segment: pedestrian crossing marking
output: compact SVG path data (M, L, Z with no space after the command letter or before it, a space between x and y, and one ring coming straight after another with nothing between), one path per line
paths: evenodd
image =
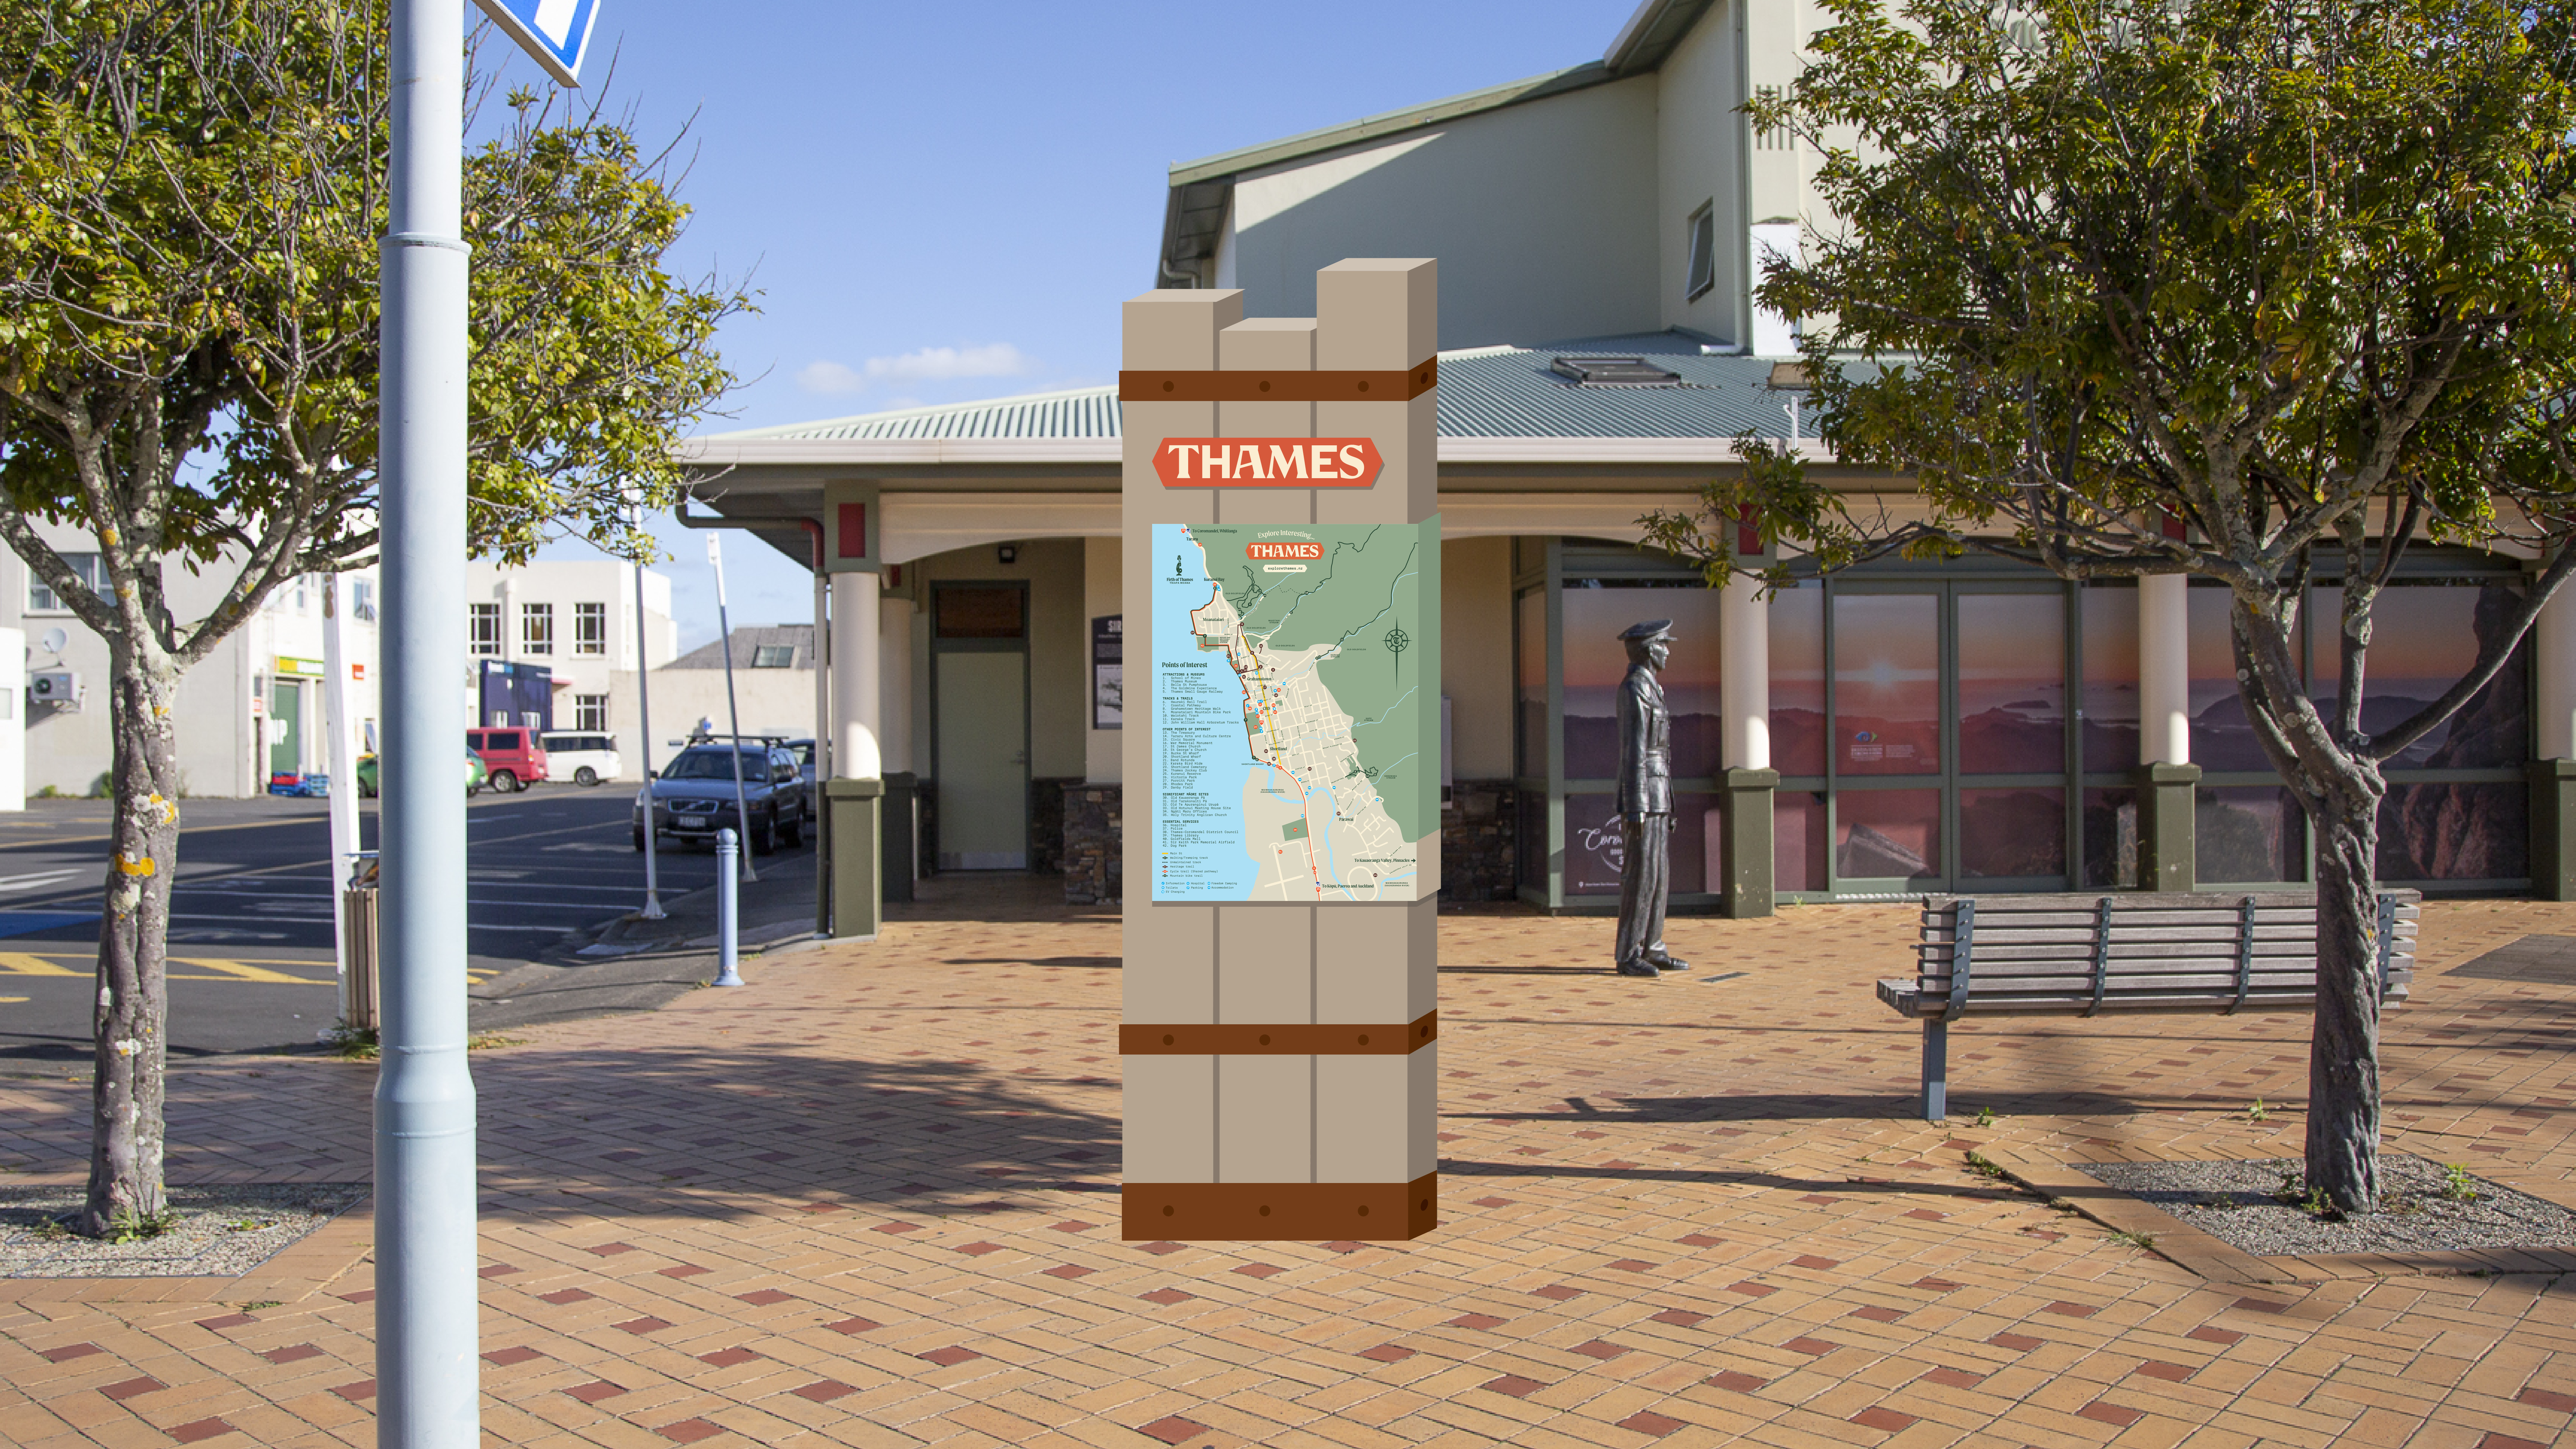
M66 969L29 954L0 952L0 974L31 976L68 977L90 974Z

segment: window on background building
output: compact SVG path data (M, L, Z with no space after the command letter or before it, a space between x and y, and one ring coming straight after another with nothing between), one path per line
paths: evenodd
M478 655L498 655L501 651L500 606L492 603L473 603L469 606L469 652Z
M795 648L791 645L761 645L754 648L750 668L792 668L794 664Z
M292 592L292 606L298 614L310 613L311 603L309 590L310 576L299 575L294 580Z
M374 581L362 578L352 581L352 614L359 620L373 622L378 618Z
M1775 126L1756 131L1756 149L1766 151L1779 151L1791 149L1791 135L1786 126ZM1776 100L1782 92L1779 86L1761 86L1756 88L1760 97L1765 100Z
M1704 204L1689 218L1687 244L1686 299L1696 298L1714 286L1715 274L1713 201Z
M102 555L94 553L64 553L59 556L74 575L93 592L105 596L106 584ZM69 607L50 587L30 570L27 608L31 611L67 612Z
M604 655L607 633L606 607L604 603L575 603L574 608L574 653L582 655Z
M603 733L607 728L608 696L601 694L575 694L574 700L575 730Z
M522 646L525 653L532 655L549 655L554 653L554 609L552 603L522 603Z

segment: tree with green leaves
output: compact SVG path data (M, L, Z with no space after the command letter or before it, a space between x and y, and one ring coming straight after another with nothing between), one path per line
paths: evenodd
M2184 574L2228 589L2235 671L2245 712L2314 837L2320 950L2305 1153L2306 1181L2347 1214L2373 1210L2379 1193L2379 1031L2373 900L2383 763L2442 723L2494 677L2575 562L2576 218L2570 215L2576 60L2567 0L2025 0L2003 9L1981 0L1824 0L1835 22L1811 38L1812 62L1788 94L1748 105L1754 125L1787 127L1822 156L1815 189L1833 215L1811 226L1802 261L1766 265L1761 301L1806 323L1802 344L1828 442L1839 459L1911 474L1920 506L1881 511L1806 475L1790 450L1748 438L1744 473L1708 485L1703 511L1650 518L1650 540L1690 553L1722 581L1740 516L1827 571L1877 556L2002 555L2078 580ZM2408 548L2430 542L2518 548L2548 560L2451 690L2404 722L2373 732L2361 724L2374 605ZM2296 635L2312 579L2340 575L2340 697L2321 706L2306 690Z
M97 966L92 1171L77 1230L94 1236L162 1214L166 937L180 821L173 713L179 679L293 579L365 566L376 550L378 254L389 143L386 14L363 0L33 0L0 13L0 537L108 648L114 813ZM508 119L465 157L465 230L472 247L470 512L476 549L520 561L546 538L574 533L624 556L650 556L631 509L678 496L674 444L732 383L712 347L716 326L750 299L717 281L675 278L665 263L685 219L666 163L595 106L560 116L531 93L506 96ZM71 532L94 539L104 577L95 591L47 540ZM173 569L221 586L210 610L186 617L173 607Z

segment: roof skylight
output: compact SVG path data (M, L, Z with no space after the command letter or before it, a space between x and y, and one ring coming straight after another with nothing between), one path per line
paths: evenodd
M1550 370L1582 387L1609 388L1668 388L1682 386L1679 374L1647 362L1641 357L1560 357L1553 358Z

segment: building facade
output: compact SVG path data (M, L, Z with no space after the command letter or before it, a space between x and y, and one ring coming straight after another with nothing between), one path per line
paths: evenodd
M1641 618L1679 621L1665 689L1675 714L1675 906L1756 912L1784 900L1870 899L1931 890L2104 890L2277 885L2311 878L2305 822L2272 775L2235 701L2224 591L2174 579L2078 586L1997 559L1873 564L1764 595L1745 581L1712 592L1686 564L1639 548L1644 514L1692 507L1746 430L1791 442L1817 478L1900 520L1919 506L1909 479L1841 465L1807 435L1792 324L1753 305L1759 256L1832 224L1812 194L1813 158L1787 137L1754 133L1737 107L1791 77L1817 15L1800 0L1646 0L1596 63L1172 168L1156 284L1241 289L1246 318L1312 314L1317 269L1348 256L1436 256L1440 266L1439 442L1445 701L1444 895L1609 910L1617 892L1612 696L1624 659L1615 635ZM729 471L723 511L838 525L830 601L841 772L915 772L941 823L935 859L951 869L1065 863L1069 895L1114 899L1120 773L1115 698L1122 444L1115 389L1099 388L704 436L691 457ZM2381 876L2442 891L2571 893L2555 763L2576 751L2576 600L2568 602L2453 722L2391 762ZM2381 605L2366 725L2389 723L2447 689L2522 588L2534 561L2503 552L2418 548ZM2318 636L2305 666L2320 701L2336 693L2336 655ZM2323 558L2309 618L2330 629L2339 564Z
M636 568L614 562L542 561L510 569L482 562L469 565L469 658L460 662L459 682L470 713L479 713L478 670L487 658L549 666L556 727L611 731L623 741L641 741L633 712L638 659L666 665L677 653L668 577L644 570L644 641L637 639ZM333 582L317 576L295 579L182 679L179 709L190 724L177 739L183 792L197 797L244 797L265 793L273 777L328 774L329 749L325 732L325 605ZM26 681L10 695L23 727L24 791L85 796L100 790L112 762L105 644L12 553L0 552L0 627L20 632ZM373 566L338 576L355 749L370 752L377 744L379 580ZM231 575L218 567L199 575L175 568L166 574L173 611L183 618L201 617L219 603ZM46 537L76 570L97 578L97 548L74 529L47 529Z

